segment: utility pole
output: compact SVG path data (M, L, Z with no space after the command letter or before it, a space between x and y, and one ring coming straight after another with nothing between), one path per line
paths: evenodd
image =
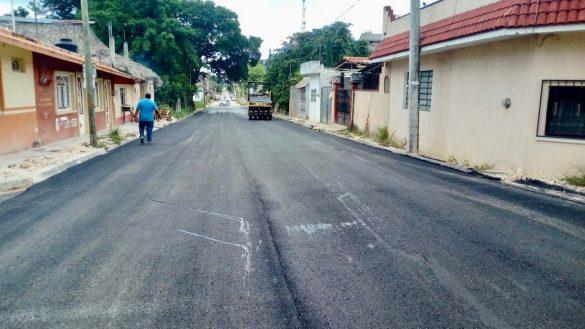
M410 23L410 40L409 63L409 86L408 90L409 104L409 132L408 149L409 153L418 154L419 150L419 83L420 61L420 0L411 0Z
M15 34L16 33L16 29L15 16L14 6L14 2L15 1L11 0L11 6L12 22L12 30Z
M93 68L92 55L90 37L89 17L87 0L81 0L81 7L83 27L83 38L85 54L85 59L84 74L86 91L87 93L90 136L90 145L97 148L97 133L95 123L95 118L94 114L95 108L95 85L93 73L94 69Z
M38 12L37 4L36 0L33 0L34 12L35 28L35 32L36 38L38 41L39 37L38 27L38 23L37 10Z
M306 32L306 28L307 24L306 19L306 0L302 0L303 4L302 13L302 19L301 32Z

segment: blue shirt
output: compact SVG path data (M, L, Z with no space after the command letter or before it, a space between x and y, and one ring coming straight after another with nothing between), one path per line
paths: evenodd
M156 109L157 111L157 106L155 102L149 99L143 99L141 100L140 100L136 107L139 112L139 120L142 121L154 121L154 116Z

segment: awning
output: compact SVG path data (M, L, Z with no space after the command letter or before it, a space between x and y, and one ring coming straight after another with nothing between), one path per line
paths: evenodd
M295 85L295 88L299 89L304 88L310 84L310 78L308 77L304 77L300 82Z

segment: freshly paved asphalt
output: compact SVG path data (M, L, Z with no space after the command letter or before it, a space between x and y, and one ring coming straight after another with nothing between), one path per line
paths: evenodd
M284 121L249 121L240 108L215 108L155 133L156 145L142 146L133 143L60 174L0 206L0 328L20 328L358 328L583 328L585 321L585 206L533 193L315 132Z

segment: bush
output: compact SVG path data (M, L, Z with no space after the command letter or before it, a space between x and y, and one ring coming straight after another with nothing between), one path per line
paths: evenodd
M377 136L378 140L382 142L384 141L388 141L389 136L388 129L387 127L383 127L378 130Z
M123 137L121 136L118 128L115 128L111 129L108 135L108 136L112 141L114 144L119 145L122 143L123 139Z

